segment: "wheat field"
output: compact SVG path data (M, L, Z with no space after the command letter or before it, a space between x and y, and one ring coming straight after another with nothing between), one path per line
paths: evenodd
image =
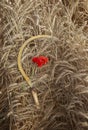
M0 130L88 130L88 0L0 0ZM28 44L25 48L23 52L21 61L25 72L31 80L33 86L31 89L25 80L19 70L18 67L17 59L20 48L26 40L32 37L38 35L48 35L52 37L50 39L46 38L42 38L34 40ZM35 65L32 61L33 56L39 56L41 55L49 57L49 62L45 65L40 68ZM40 109L37 109L31 91L32 88L37 94L40 106Z

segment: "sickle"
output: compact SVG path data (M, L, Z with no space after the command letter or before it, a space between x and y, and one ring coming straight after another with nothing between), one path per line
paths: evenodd
M31 89L32 87L32 84L30 78L28 77L23 69L21 62L21 59L23 51L27 44L32 41L36 39L43 38L52 38L52 36L48 35L36 35L38 36L34 36L25 41L20 48L18 55L18 60L17 58L18 66L18 67L22 75L30 87ZM36 92L32 89L32 92L31 90L33 98L37 108L41 108L38 106L40 106L37 94L37 92Z

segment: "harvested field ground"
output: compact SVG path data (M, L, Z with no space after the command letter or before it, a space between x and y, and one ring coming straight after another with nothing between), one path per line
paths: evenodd
M0 130L88 130L88 0L0 0ZM21 60L22 65L25 72L30 79L32 84L32 89L27 83L23 77L19 70L18 65L17 59L20 47L23 45L26 40L32 37L38 35L50 35L52 38L44 38L36 39L28 43L23 52ZM48 57L49 61L46 65L39 67L32 62L32 58L36 56L44 56ZM37 108L35 102L33 98L32 91L33 91L37 94L40 108Z

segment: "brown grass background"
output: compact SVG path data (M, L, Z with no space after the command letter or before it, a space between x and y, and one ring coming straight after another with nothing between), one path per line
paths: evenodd
M0 3L0 130L88 130L88 0L1 0ZM28 45L25 49L22 58L22 63L25 71L31 79L35 90L38 94L41 109L37 110L31 94L31 91L18 69L17 62L17 58L19 49L24 42L26 40L32 36L38 35L39 34L47 34L56 37L56 39L47 39L43 38L39 40L35 40ZM49 63L41 68L36 67L31 60L33 56L37 56L40 55L44 55L49 57Z

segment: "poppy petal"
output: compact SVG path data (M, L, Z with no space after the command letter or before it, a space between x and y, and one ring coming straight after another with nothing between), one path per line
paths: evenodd
M48 62L48 58L44 56L40 56L38 57L34 57L33 56L32 61L38 65L38 67L42 67L44 65Z

